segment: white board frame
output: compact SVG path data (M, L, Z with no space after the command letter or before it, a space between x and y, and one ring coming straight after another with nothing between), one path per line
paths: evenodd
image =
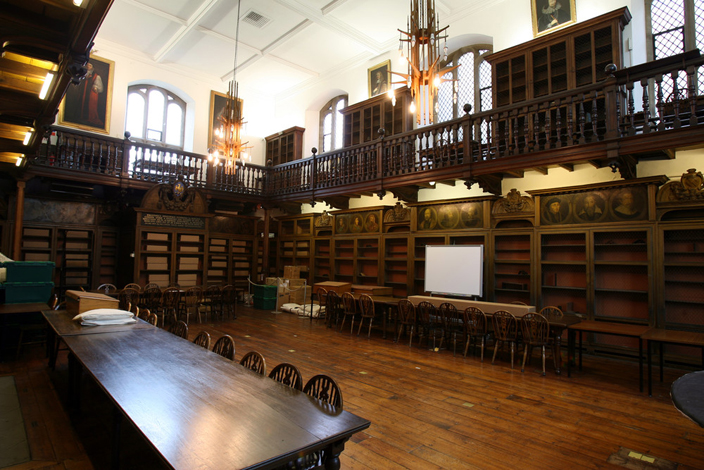
M425 291L434 294L461 296L471 296L481 298L483 294L483 281L484 265L483 261L484 245L425 245Z

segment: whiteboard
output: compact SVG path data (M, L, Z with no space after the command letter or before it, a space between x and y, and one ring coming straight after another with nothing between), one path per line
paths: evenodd
M425 253L425 292L467 296L482 296L483 280L483 245L427 245Z

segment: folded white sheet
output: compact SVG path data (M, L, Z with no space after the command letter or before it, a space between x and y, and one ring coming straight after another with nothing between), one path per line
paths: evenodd
M74 316L73 320L80 321L82 325L91 326L110 325L127 324L134 323L137 321L132 312L116 309L93 309Z

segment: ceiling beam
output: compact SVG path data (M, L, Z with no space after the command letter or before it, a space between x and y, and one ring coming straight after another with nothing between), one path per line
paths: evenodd
M189 32L197 27L198 22L218 4L220 0L208 0L202 4L187 20L186 25L182 25L179 29L162 47L155 56L154 60L158 63L162 62L168 53L172 51L181 41L185 39Z

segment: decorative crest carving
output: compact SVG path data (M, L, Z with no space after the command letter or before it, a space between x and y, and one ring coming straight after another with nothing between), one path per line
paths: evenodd
M704 177L701 172L694 169L688 169L686 173L682 174L680 181L673 181L666 184L659 190L657 200L659 202L677 202L700 201L704 200Z
M397 222L410 221L410 209L402 206L400 202L397 202L393 208L386 211L384 215L384 222Z
M163 209L183 212L187 210L193 213L193 204L195 196L195 192L187 187L182 181L178 181L171 186L165 185L160 185L159 190L159 200L157 204L158 209Z
M527 196L521 196L520 192L513 188L509 192L506 197L498 200L494 203L493 210L493 214L511 214L529 212L534 212L534 202L532 198Z
M314 224L315 227L328 227L332 226L332 222L333 218L325 209L319 216L315 217Z

